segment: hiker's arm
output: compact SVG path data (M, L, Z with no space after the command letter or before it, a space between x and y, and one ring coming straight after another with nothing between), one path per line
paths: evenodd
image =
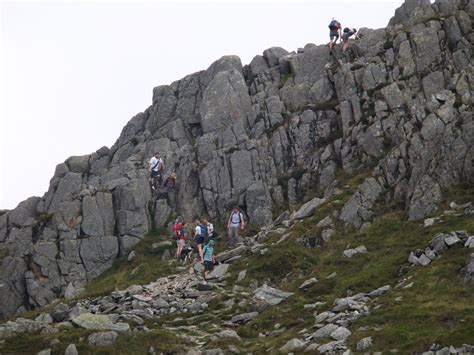
M245 221L242 213L241 216L241 229L243 230L245 226Z
M230 228L231 218L232 214L231 214L228 220L227 227L228 230Z

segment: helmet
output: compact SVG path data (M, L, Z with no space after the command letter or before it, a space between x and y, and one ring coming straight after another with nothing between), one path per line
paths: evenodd
M214 239L210 239L208 244L212 246L216 244L216 241Z
M353 32L355 32L356 34L357 30L356 28L355 28L353 28Z
M346 33L350 31L350 29L346 27L347 28L344 28L343 32Z

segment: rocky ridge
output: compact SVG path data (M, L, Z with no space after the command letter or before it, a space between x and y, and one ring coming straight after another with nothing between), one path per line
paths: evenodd
M277 47L267 49L244 67L237 56L224 56L207 69L154 89L152 105L131 119L112 148L104 147L89 155L70 158L58 165L44 197L32 197L0 216L0 254L2 262L0 285L0 317L48 304L66 293L73 295L108 268L117 257L127 254L153 226L165 226L174 211L188 219L204 213L215 219L224 218L232 204L241 206L251 222L262 225L271 224L274 210L302 203L309 192L317 192L321 198L331 193L341 171L348 174L370 172L337 218L349 227L367 228L374 216L374 205L380 200L405 206L408 219L419 219L434 211L441 200L444 188L461 183L473 183L473 146L474 128L472 109L474 82L472 56L474 4L465 0L437 0L433 5L429 1L407 0L397 12L386 29L360 31L363 36L347 57L338 48L331 54L326 46L308 45L296 54ZM147 182L146 162L157 149L166 160L167 172L177 170L177 199L153 198Z

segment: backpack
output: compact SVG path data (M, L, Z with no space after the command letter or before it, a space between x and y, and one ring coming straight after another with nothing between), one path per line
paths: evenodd
M173 228L174 234L176 238L179 238L181 234L181 230L182 224L180 223L176 223Z
M233 217L236 213L237 214L239 218L238 222L240 226L242 223L242 216L241 212L233 213L235 212L233 212L230 217L231 223L236 223L233 221Z
M201 235L205 237L209 236L208 235L208 229L207 225L203 224L201 224Z
M328 26L330 30L335 31L339 29L340 27L340 25L338 21L336 20L332 20Z

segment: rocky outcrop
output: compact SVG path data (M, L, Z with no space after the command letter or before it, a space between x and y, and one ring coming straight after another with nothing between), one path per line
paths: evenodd
M474 247L474 236L469 236L465 231L459 231L455 232L452 232L448 234L441 233L435 236L431 241L429 246L424 249L418 249L410 253L408 260L412 265L421 266L427 266L449 248L461 247L463 246L469 248ZM469 277L469 263L465 269Z
M269 48L244 67L237 56L223 56L207 69L154 89L151 106L131 119L111 148L104 147L89 155L70 158L58 165L45 196L29 198L13 210L0 214L0 254L2 263L0 279L0 317L46 304L65 295L65 288L80 289L110 266L117 257L128 253L153 226L165 226L174 210L186 219L205 214L214 219L225 219L231 206L240 205L249 220L261 225L271 224L273 211L283 206L292 208L305 202L308 192L322 196L333 187L339 170L349 174L370 173L341 211L340 218L346 225L359 228L371 222L377 202L384 201L405 205L409 219L421 218L437 208L445 188L456 183L474 183L473 148L474 127L472 108L474 85L472 55L474 7L467 1L435 1L407 0L397 12L387 28L376 30L362 29L363 38L352 44L353 53L345 57L338 46L331 55L327 47L309 44L295 54L278 47ZM166 162L165 176L176 169L177 183L174 192L160 191L154 198L149 187L146 166L148 160L158 150Z

